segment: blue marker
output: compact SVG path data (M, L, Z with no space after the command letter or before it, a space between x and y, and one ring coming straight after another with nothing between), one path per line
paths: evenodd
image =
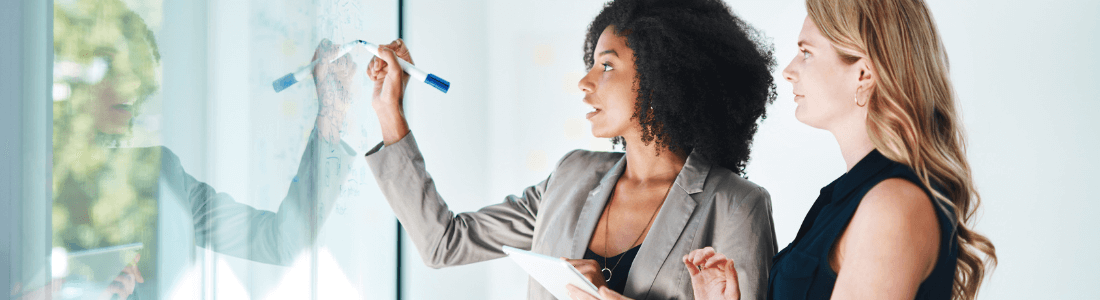
M397 58L400 67L413 78L423 82L445 93L449 90L450 83L436 75L424 72L416 68L415 66L400 58ZM273 87L276 92L279 92L311 75L313 67L319 62L315 61L295 72L286 75L273 82ZM353 50L355 46L362 46L377 57L377 50L378 46L374 44L361 40L357 40L341 46L337 58L342 56Z

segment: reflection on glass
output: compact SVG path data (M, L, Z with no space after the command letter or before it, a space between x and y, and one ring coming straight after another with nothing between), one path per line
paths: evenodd
M301 252L309 250L338 197L356 151L340 140L339 133L331 130L319 135L315 129L309 137L297 173L276 212L258 210L242 203L187 174L177 156L168 148L158 146L157 117L142 118L141 114L159 115L155 108L144 107L159 89L161 66L155 35L144 19L119 0L57 1L54 8L54 95L52 243L53 278L65 279L54 298L71 299L92 297L145 298L173 297L182 289L179 281L196 279L192 271L195 265L194 245L255 262L289 266ZM319 124L341 124L348 108L351 79L356 65L348 58L318 65ZM138 2L138 6L155 8L149 15L160 16L160 0ZM337 49L326 41L318 50L318 56L327 59ZM189 248L181 252L158 250L159 246Z
M140 250L117 253L128 257L116 258L128 262L143 257L134 268L127 268L127 275L134 278L131 282L156 276L153 263L157 261L157 213L156 190L161 154L159 147L119 148L122 142L130 140L134 132L134 115L158 88L160 59L153 34L138 15L117 1L58 1L54 8L54 38L55 60L54 68L53 199L52 218L53 246L67 253L86 253L109 247L130 244L141 244ZM61 291L62 299L84 295L82 288L127 294L125 286L108 288L113 278L103 281L103 276L91 276L94 270L68 269L71 264L54 257L54 278L68 277L67 289Z

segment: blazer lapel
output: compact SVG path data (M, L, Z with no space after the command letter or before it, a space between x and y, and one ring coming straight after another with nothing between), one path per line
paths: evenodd
M636 299L645 299L662 266L666 264L672 250L682 235L698 203L692 196L703 191L703 187L710 165L701 161L694 155L689 155L684 167L678 175L644 241L635 258L635 263L631 266L623 295ZM680 260L679 256L670 259Z
M588 193L588 196L579 215L573 235L572 242L572 246L569 251L569 258L579 259L583 257L588 244L591 240L592 235L610 195L610 194L625 168L625 154L603 177L597 187Z

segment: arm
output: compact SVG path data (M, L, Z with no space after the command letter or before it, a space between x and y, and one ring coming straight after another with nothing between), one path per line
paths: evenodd
M889 179L878 184L866 194L847 228L840 238L830 257L830 263L838 272L837 282L832 295L832 299L913 299L921 282L931 273L938 255L940 230L932 203L924 191L911 182L901 179Z
M265 263L289 265L297 254L311 246L321 226L330 213L355 156L354 150L340 139L339 131L352 100L355 63L347 56L336 58L339 47L324 39L318 47L313 59L322 61L313 70L319 110L315 128L311 133L295 177L277 212L261 211L234 201L229 195L216 192L213 188L185 173L177 163L174 177L182 184L182 192L193 215L196 243L218 252Z
M534 186L528 187L519 195L508 196L502 203L486 207L474 212L456 214L452 212L437 191L432 178L425 168L424 160L420 153L413 135L409 133L389 146L380 145L366 154L366 159L382 192L419 251L425 264L433 268L466 264L503 257L502 246L506 245L529 250L532 242L536 218L541 198L547 187L549 178Z
M777 253L777 247L772 216L770 195L763 187L757 187L740 196L739 199L731 199L729 207L716 207L719 221L716 225L716 232L725 233L715 237L713 248L723 254L736 263L736 275L742 299L765 299L772 257Z
M777 250L771 213L770 195L764 188L759 187L732 201L728 201L729 206L716 206L719 221L716 225L719 232L725 231L729 233L715 238L714 246L694 250L683 257L683 261L690 274L695 299L702 300L767 299L768 280L772 259Z
M235 201L230 195L216 192L213 187L197 180L182 169L176 157L166 150L165 179L178 184L180 193L178 198L186 201L185 205L192 212L196 245L210 248L217 252L259 262L281 265L289 265L297 254L311 246L319 229L331 211L355 155L354 150L344 142L336 145L322 140L315 129L303 154L297 174L277 212L263 211Z
M379 120L384 142L366 154L366 159L383 193L398 218L408 231L427 266L435 268L478 262L504 256L500 246L507 245L528 250L532 243L535 220L542 194L546 189L549 179L528 188L519 196L509 196L503 203L483 208L477 212L457 214L452 213L436 190L432 179L425 169L424 161L404 117L402 104L404 89L409 77L399 67L396 58L400 57L411 63L411 54L400 39L389 44L380 46L377 57L373 58L367 68L367 73L374 83L372 106Z

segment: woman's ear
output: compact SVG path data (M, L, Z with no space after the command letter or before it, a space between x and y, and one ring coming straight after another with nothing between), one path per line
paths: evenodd
M860 91L865 92L872 91L877 81L877 77L874 71L874 69L870 61L865 57L859 60L856 64L859 68L858 86L860 87Z

